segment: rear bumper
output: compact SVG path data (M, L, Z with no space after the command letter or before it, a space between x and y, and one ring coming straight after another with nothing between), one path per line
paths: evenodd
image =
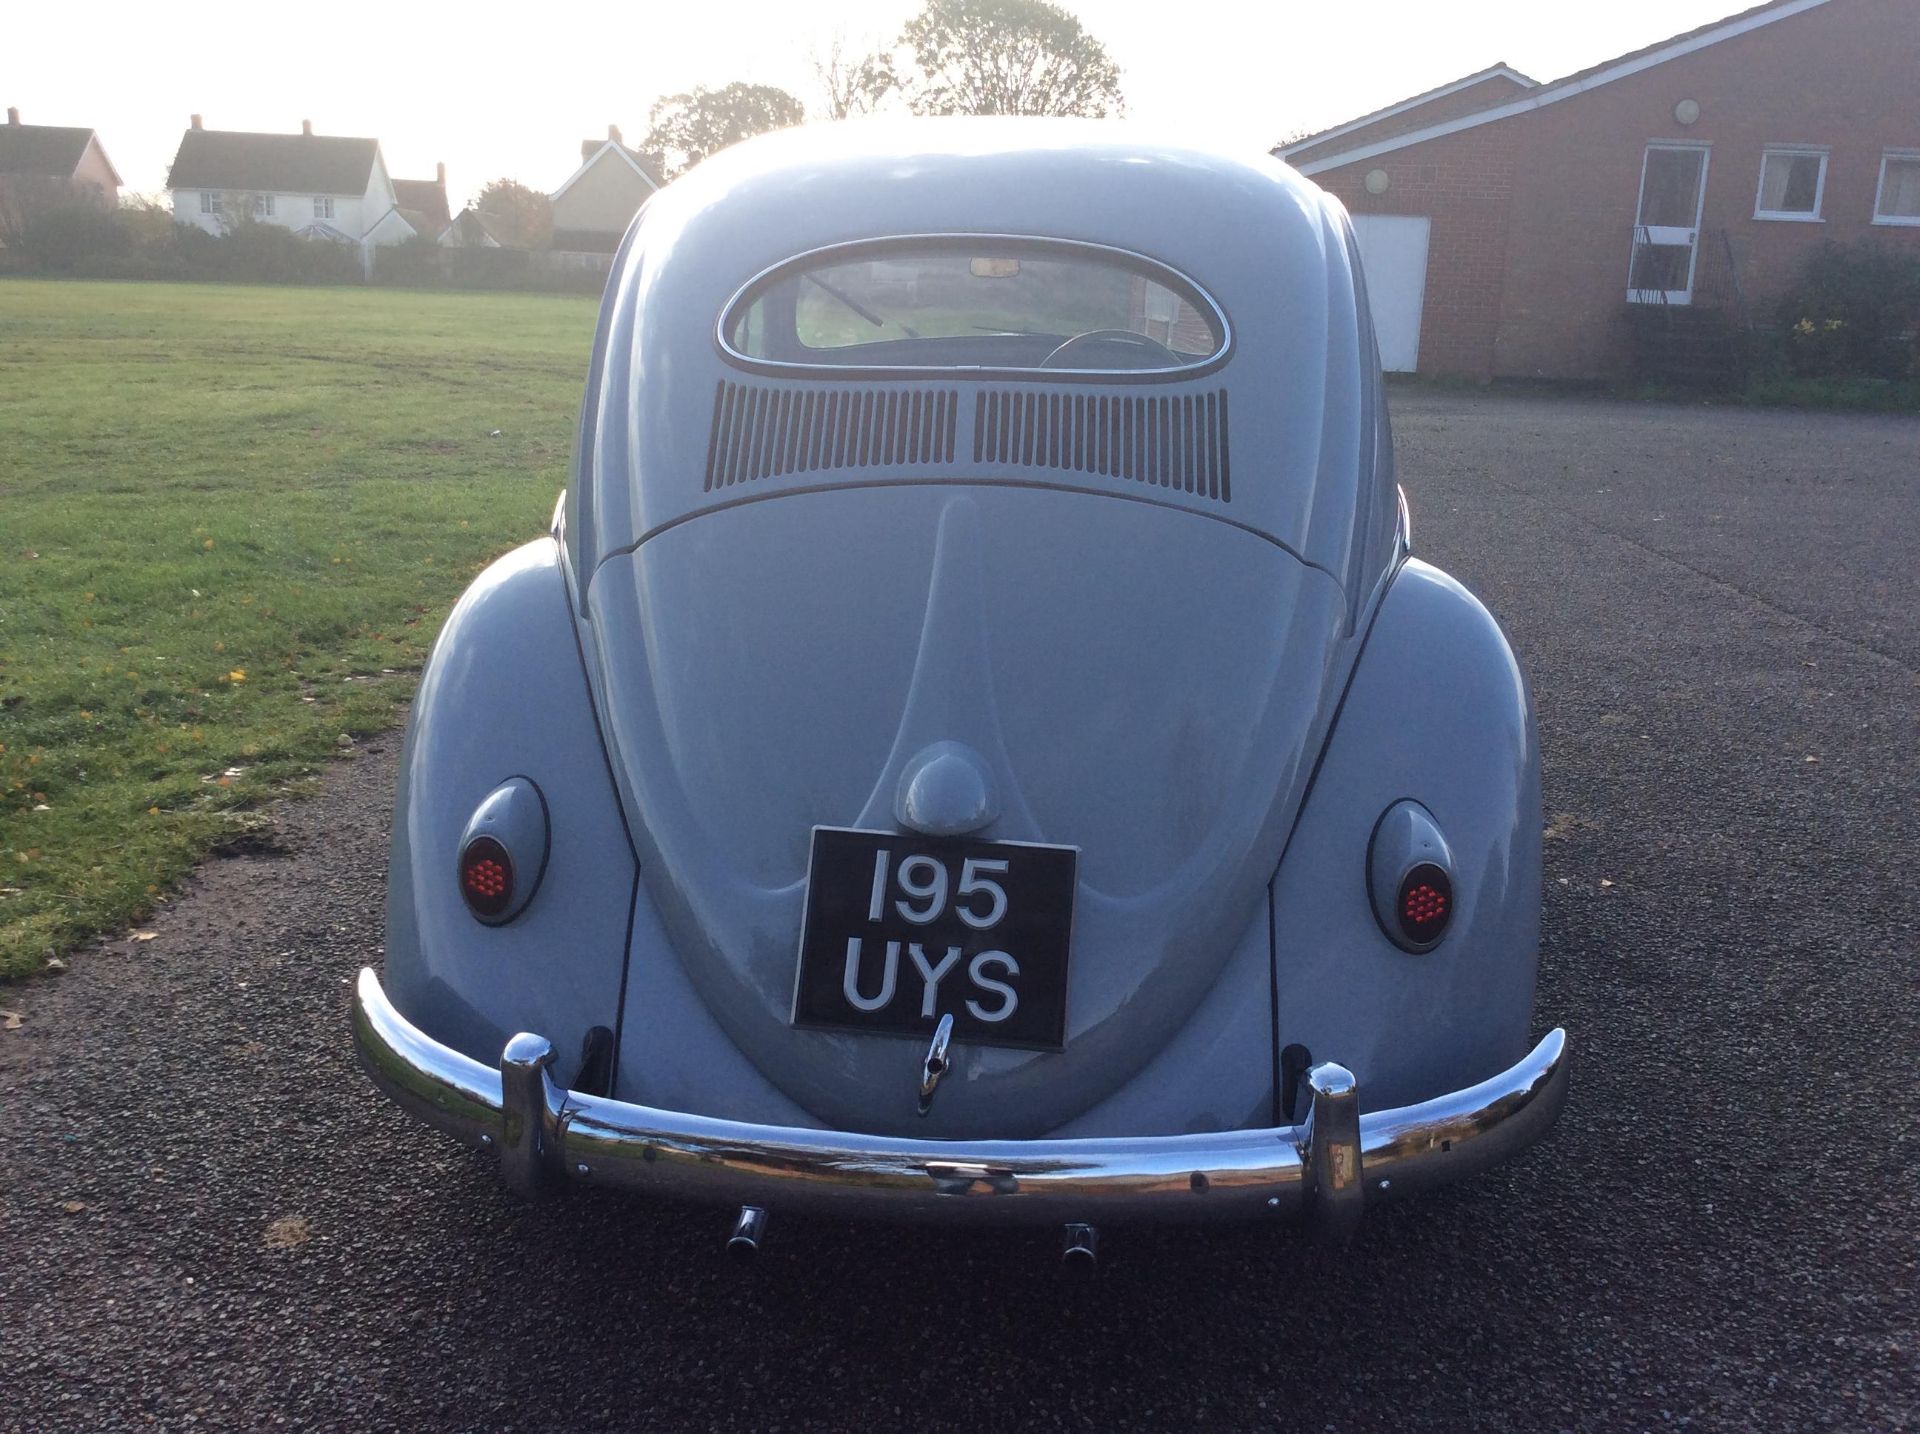
M1503 1160L1546 1135L1564 1104L1568 1073L1566 1033L1554 1029L1519 1063L1487 1081L1412 1106L1360 1115L1355 1079L1339 1065L1318 1065L1310 1075L1311 1114L1298 1126L1174 1136L990 1141L940 1141L750 1124L658 1109L563 1090L547 1073L554 1055L546 1039L522 1033L508 1042L497 1067L489 1067L432 1040L397 1012L370 969L360 971L351 1022L360 1058L375 1084L409 1113L471 1145L497 1150L507 1182L527 1194L567 1177L661 1196L776 1209L815 1206L843 1215L980 1223L1299 1218L1335 1236L1353 1229L1367 1205L1464 1178Z

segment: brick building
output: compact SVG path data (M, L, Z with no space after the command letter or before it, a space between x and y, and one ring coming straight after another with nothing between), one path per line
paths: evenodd
M1631 318L1652 306L1763 323L1804 255L1825 240L1852 242L1867 235L1920 256L1920 4L1913 0L1777 0L1545 85L1501 64L1337 127L1281 145L1274 152L1338 196L1353 215L1387 368L1476 377L1589 378L1619 373L1627 358Z

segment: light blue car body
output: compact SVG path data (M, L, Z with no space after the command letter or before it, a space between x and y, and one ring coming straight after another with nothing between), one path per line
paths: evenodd
M1283 1126L1301 1118L1302 1063L1337 1060L1353 1074L1365 1112L1412 1105L1498 1076L1530 1048L1541 884L1540 758L1527 684L1497 624L1471 593L1410 554L1365 290L1350 224L1338 203L1278 163L1144 142L1111 125L961 121L791 131L723 152L651 198L616 256L596 331L571 480L551 533L495 562L458 603L436 643L409 722L394 827L384 986L395 1010L429 1039L489 1066L518 1031L553 1043L552 1081L570 1087L599 1040L598 1096L722 1121L951 1141L1150 1137ZM944 743L966 751L991 793L974 836L1079 849L1064 1047L1048 1052L958 1042L937 1100L920 1113L924 1039L799 1028L791 1020L811 831L817 826L905 831L902 775ZM719 317L750 280L798 255L877 237L988 234L1077 241L1142 255L1194 280L1227 316L1231 340L1219 361L1174 375L790 373L743 363L718 340ZM1139 473L1074 445L1003 456L980 436L990 405L1033 397L1063 417L1146 396L1217 416L1231 485ZM715 447L757 394L770 413L825 417L828 395L937 394L952 446L757 469L747 482L714 481ZM461 845L487 795L517 777L537 790L551 834L537 890L511 921L477 923L455 881ZM1370 852L1385 813L1409 801L1430 816L1451 856L1453 915L1442 940L1421 952L1391 940L1369 888Z

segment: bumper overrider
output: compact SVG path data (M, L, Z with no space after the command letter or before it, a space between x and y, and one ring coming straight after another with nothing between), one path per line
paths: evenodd
M1553 1029L1516 1065L1478 1084L1403 1108L1360 1114L1358 1084L1343 1066L1321 1064L1308 1073L1309 1113L1301 1125L1183 1135L1065 1139L946 1141L760 1125L653 1108L565 1090L553 1082L551 1043L535 1034L515 1035L492 1068L432 1040L395 1010L372 969L361 969L350 1015L360 1059L376 1085L410 1114L472 1146L497 1151L506 1182L526 1195L567 1177L659 1196L765 1209L826 1208L838 1214L941 1222L1046 1223L1298 1218L1330 1236L1350 1233L1368 1205L1462 1179L1497 1163L1544 1137L1564 1105L1569 1071L1565 1032Z

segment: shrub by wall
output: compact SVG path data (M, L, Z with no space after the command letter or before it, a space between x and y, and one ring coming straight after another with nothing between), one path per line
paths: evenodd
M1865 240L1849 245L1827 244L1810 254L1775 312L1788 367L1799 377L1861 377L1901 380L1914 370L1917 355L1916 331L1920 329L1920 259Z

